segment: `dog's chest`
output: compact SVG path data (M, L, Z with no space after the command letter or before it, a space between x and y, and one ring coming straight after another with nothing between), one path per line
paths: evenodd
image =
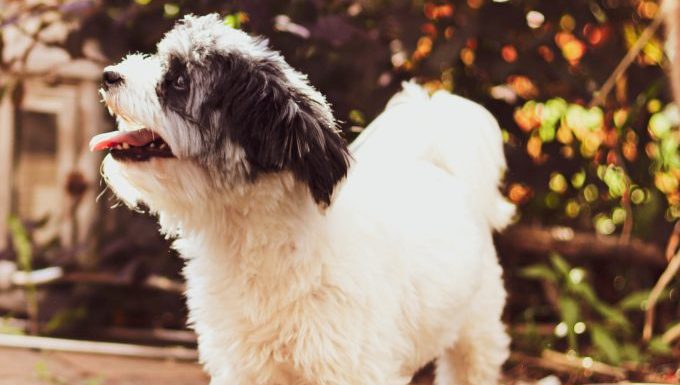
M241 306L232 308L231 314L224 316L229 318L208 317L196 318L197 327L201 323L204 336L212 341L223 341L222 345L215 348L229 353L224 362L239 362L233 370L240 372L238 376L249 380L243 383L285 385L290 384L306 384L305 379L314 378L319 374L319 365L327 362L329 352L339 351L333 340L335 326L331 320L313 312L323 304L314 303L314 299L299 299L276 310L260 308L256 305L258 300L252 296L243 296Z
M201 355L215 362L238 362L233 370L253 384L305 384L304 378L309 378L309 372L317 370L308 366L325 361L325 354L335 349L330 346L333 327L331 319L324 319L326 315L338 314L338 309L327 309L328 305L339 301L329 301L332 289L325 288L321 281L321 269L317 266L298 264L294 266L258 266L237 270L216 259L208 258L205 252L201 257L190 259L184 271L189 284L188 297L191 318L199 335Z

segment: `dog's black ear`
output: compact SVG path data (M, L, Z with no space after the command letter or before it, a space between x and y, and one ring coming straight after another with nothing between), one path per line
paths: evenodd
M335 185L346 176L349 165L349 155L346 144L339 134L330 107L322 96L306 83L306 79L292 69L277 55L262 59L249 58L236 54L213 58L217 63L218 78L211 98L206 103L220 108L222 130L226 129L229 138L244 148L253 178L262 172L290 170L297 180L306 184L317 204L329 205Z
M329 122L320 117L321 109L328 108L324 105L314 105L316 102L299 97L295 99L290 99L273 109L268 119L268 127L262 137L257 139L263 145L253 154L261 165L278 169L289 169L299 181L303 182L308 186L313 197L317 203L328 205L335 186L346 175L348 168L348 154L346 144L336 131L334 122Z

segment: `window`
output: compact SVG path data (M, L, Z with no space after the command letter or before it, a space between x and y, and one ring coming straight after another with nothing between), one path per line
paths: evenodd
M55 197L59 196L57 135L57 120L54 114L29 111L22 111L17 114L15 137L15 168L14 211L22 218L33 220L39 220L55 214Z

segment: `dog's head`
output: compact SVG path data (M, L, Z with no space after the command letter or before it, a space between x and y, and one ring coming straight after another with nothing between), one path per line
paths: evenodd
M241 189L267 174L288 173L296 183L305 184L317 204L329 205L334 186L346 175L348 167L348 153L344 142L338 133L332 112L324 97L309 84L306 77L290 67L278 53L269 49L266 42L224 25L217 14L200 17L187 16L170 31L157 46L158 52L154 55L130 55L119 64L108 67L104 73L101 93L105 102L118 121L118 131L96 136L90 144L91 150L111 150L104 164L104 175L123 200L152 200L164 194L174 194L173 199L197 199L189 191L188 184L208 184L213 189Z

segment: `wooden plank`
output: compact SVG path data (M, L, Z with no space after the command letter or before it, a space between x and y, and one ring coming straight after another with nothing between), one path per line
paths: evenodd
M161 347L103 342L64 339L44 337L19 335L0 334L0 346L11 348L38 349L39 350L108 355L139 358L160 359L168 359L194 362L198 360L197 350L181 347Z

